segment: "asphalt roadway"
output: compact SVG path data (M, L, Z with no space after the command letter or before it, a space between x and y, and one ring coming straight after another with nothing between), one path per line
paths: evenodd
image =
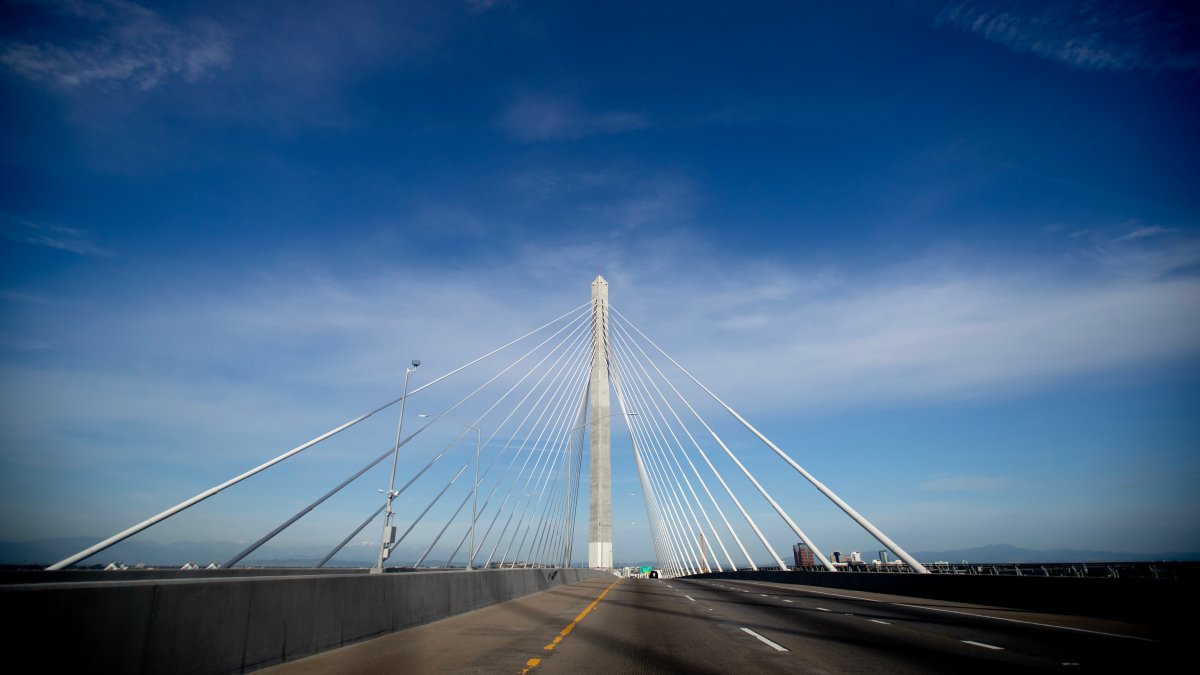
M534 675L561 673L838 673L1145 672L1182 662L1183 647L1147 626L1100 619L1035 613L935 600L763 582L711 580L613 579L588 580L259 671L274 674L349 673L528 673Z

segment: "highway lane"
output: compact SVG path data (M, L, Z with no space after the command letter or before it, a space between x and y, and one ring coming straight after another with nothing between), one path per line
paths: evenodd
M679 581L672 585L688 589L692 597L718 605L717 613L733 623L744 623L785 647L803 653L801 668L834 672L947 672L962 671L1005 672L1036 670L1069 670L1073 672L1111 672L1167 665L1177 647L1151 638L1162 638L1146 627L1086 618L1037 614L946 602L780 584L714 581Z
M269 669L277 673L414 673L429 672L566 673L723 672L905 673L1050 671L1109 672L1166 665L1171 647L1144 627L1091 619L1033 614L947 602L770 583L694 580L595 579L531 596Z
M552 589L481 609L271 667L257 672L273 675L313 675L329 673L364 674L398 673L411 674L473 672L514 674L520 672L530 658L544 654L543 647L615 581L614 576L588 580Z

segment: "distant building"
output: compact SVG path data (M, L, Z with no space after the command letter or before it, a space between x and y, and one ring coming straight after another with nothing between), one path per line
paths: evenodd
M795 565L798 567L810 567L815 565L815 559L812 550L808 548L805 544L801 542L794 545L793 549Z

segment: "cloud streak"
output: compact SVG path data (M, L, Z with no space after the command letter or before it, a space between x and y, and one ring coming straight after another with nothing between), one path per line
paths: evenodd
M115 255L112 251L97 245L93 242L89 233L84 230L56 225L35 222L7 214L0 214L0 235L7 240L29 245L45 247L61 250L83 256L92 256L109 257Z
M516 139L526 142L537 142L575 139L598 134L612 134L642 129L649 126L648 120L639 113L618 110L598 112L587 111L575 102L566 99L545 94L525 94L513 101L504 111L498 121L499 127Z
M31 365L19 354L9 357L8 390L28 392L10 405L24 445L44 431L123 420L133 422L147 410L161 426L203 435L211 419L226 418L231 428L251 428L277 418L279 430L299 420L337 422L331 403L346 414L392 395L408 358L420 357L431 371L446 371L586 300L589 277L598 266L611 281L613 305L736 407L767 414L781 410L826 410L899 405L961 397L999 397L1080 374L1195 357L1200 348L1200 280L1193 275L1122 276L1094 264L1100 276L1088 283L1058 281L1051 273L980 272L969 266L935 274L920 273L921 264L903 265L868 278L823 267L783 267L764 260L717 260L701 244L675 233L665 238L639 237L640 255L617 241L521 250L509 261L476 276L505 281L480 287L453 272L412 274L390 271L350 280L310 271L274 272L229 288L194 280L187 290L173 283L138 300L114 305L81 298L70 303L26 303L8 343L55 343L62 359ZM102 401L66 400L70 392L109 392ZM271 409L273 399L288 412ZM563 278L579 279L564 289Z
M1200 71L1200 53L1195 38L1200 30L1195 14L1172 2L1090 3L1053 1L1008 3L966 2L953 4L938 13L936 22L975 34L1019 52L1032 54L1071 66L1093 70L1134 71L1177 71L1194 74Z
M142 90L150 90L173 78L194 81L211 72L228 66L232 57L232 41L229 31L213 21L202 19L191 20L184 24L174 24L164 19L156 12L141 5L123 0L106 0L95 2L75 0L47 3L43 7L57 19L99 27L99 36L92 40L76 43L67 42L58 32L58 42L11 42L3 46L0 62L24 78L60 91L69 91L88 86L132 86Z
M423 359L421 378L434 378L586 300L591 276L599 265L610 280L613 304L716 392L751 418L898 407L960 399L1001 399L1079 375L1150 364L1182 363L1200 353L1200 279L1178 267L1153 274L1119 275L1109 261L1181 245L1166 236L1109 239L1106 263L1077 252L1089 274L1060 278L1061 256L1047 259L1039 270L1004 270L925 257L869 274L800 262L716 255L703 241L676 233L523 248L466 278L456 270L403 271L386 264L358 276L329 274L313 262L263 260L253 273L144 278L139 296L82 293L37 303L13 294L1 296L8 314L21 316L1 347L0 445L14 474L65 465L109 470L149 460L162 467L234 471L304 440L395 396L408 359ZM942 476L930 465L913 485L928 493L993 493L1009 487L991 469ZM395 419L388 415L373 432L346 438L348 457L374 447ZM437 410L457 397L434 387L414 410ZM33 356L12 344L21 341L53 342L59 348Z

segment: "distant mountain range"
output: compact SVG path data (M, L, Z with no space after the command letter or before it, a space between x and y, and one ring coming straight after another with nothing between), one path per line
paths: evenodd
M914 557L923 562L1019 563L1174 561L1200 561L1200 552L1122 552L1066 549L1032 550L1005 544L993 544L974 548L938 551L913 551ZM245 545L234 542L210 541L180 542L166 544L150 541L127 541L115 545L88 560L86 564L104 564L119 560L130 566L140 563L149 566L180 566L188 562L196 562L203 566L210 562L224 562L241 550ZM0 540L0 564L15 565L49 565L95 543L97 539L74 537L16 542ZM268 545L246 560L245 564L260 566L298 567L311 566L329 551L325 548L299 546L291 547L273 547ZM370 567L374 562L374 551L367 554L360 548L330 562L330 567ZM876 557L875 550L863 550L863 558L869 561ZM412 562L394 558L389 563L403 566ZM440 565L442 561L427 560L425 564L433 566ZM616 563L620 566L652 563Z
M913 551L912 555L922 562L943 561L957 563L965 560L971 563L1054 563L1077 562L1131 562L1154 561L1200 561L1200 552L1122 552L1066 549L1032 550L1005 544L991 544L975 548L939 551Z

